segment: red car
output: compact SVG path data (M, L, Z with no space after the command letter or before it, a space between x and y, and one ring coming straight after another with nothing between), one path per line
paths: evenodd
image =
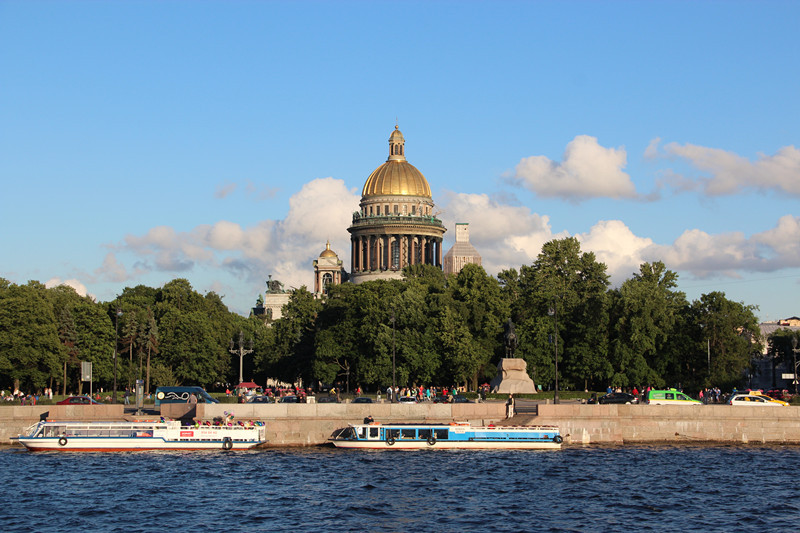
M102 405L91 398L87 396L73 396L57 402L57 405Z

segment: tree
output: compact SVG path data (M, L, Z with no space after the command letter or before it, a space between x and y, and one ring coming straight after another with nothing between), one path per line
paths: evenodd
M750 368L753 357L762 352L762 343L754 306L728 300L721 291L702 295L700 299L692 303L694 349L692 364L687 370L691 373L681 376L689 382L696 382L698 376L706 375L705 385L729 388L742 385Z
M273 375L284 381L292 383L301 378L308 382L313 381L314 335L314 329L316 317L321 304L303 285L291 294L289 301L283 309L283 316L274 323L275 331L275 346L277 358L272 366Z
M518 288L519 292L515 313L523 322L520 338L541 338L542 319L550 313L554 316L546 321L551 324L550 339L558 343L560 383L565 387L588 386L608 377L610 366L608 362L608 308L606 293L609 282L605 265L596 261L593 252L581 253L579 242L574 237L546 242L533 266L520 268ZM533 360L543 360L548 354L527 352ZM533 346L533 350L542 350L544 346ZM556 313L558 318L558 331L556 331ZM551 353L555 350L551 347L546 349ZM524 328L534 328L527 333Z
M639 273L623 283L619 289L610 293L612 313L611 325L611 358L615 372L610 383L615 386L650 385L663 386L674 359L670 344L681 314L687 304L684 293L673 290L677 285L677 274L667 269L662 262L641 264Z
M479 377L494 359L495 363L503 354L503 345L504 324L510 313L509 305L502 297L501 286L495 278L487 275L483 267L473 264L466 264L456 277L451 279L448 287L452 300L452 307L460 320L466 327L471 339L471 349L467 351L474 360L467 366L473 370L472 374L460 382L471 381L473 390L477 389Z
M3 386L11 385L15 388L26 387L30 393L47 386L48 380L59 375L61 368L61 360L62 346L59 340L57 324L52 304L46 293L46 288L39 282L32 281L25 285L6 284L0 291L0 375L5 382Z

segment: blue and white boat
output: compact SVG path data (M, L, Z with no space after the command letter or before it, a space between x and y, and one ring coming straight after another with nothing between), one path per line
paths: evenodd
M553 426L472 426L467 423L439 424L384 424L373 422L365 424L352 424L338 432L331 440L334 446L341 448L360 449L560 449L563 441L558 428Z

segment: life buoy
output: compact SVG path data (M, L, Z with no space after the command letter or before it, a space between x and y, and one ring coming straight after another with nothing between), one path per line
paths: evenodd
M387 445L392 446L395 444L395 438L391 436L389 436L386 440Z
M61 447L62 445L62 447L66 445L68 441L66 437L62 436L63 437L60 437L58 442Z
M432 435L430 435L427 439L427 444L431 446L435 445L436 443L436 438Z
M559 444L560 444L563 442L563 438L559 435L555 435L552 440L556 443Z
M228 450L232 449L233 443L231 438L229 437L225 437L222 442L222 449L224 450Z

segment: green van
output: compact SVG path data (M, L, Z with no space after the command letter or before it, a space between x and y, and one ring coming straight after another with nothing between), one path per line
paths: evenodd
M673 388L668 390L650 390L646 399L646 403L653 405L702 405L702 402L693 399L687 395Z
M209 395L202 387L196 386L170 386L166 387L157 387L155 395L155 407L159 406L164 403L188 403L190 398L191 394L195 395L198 403L219 403L219 401Z

